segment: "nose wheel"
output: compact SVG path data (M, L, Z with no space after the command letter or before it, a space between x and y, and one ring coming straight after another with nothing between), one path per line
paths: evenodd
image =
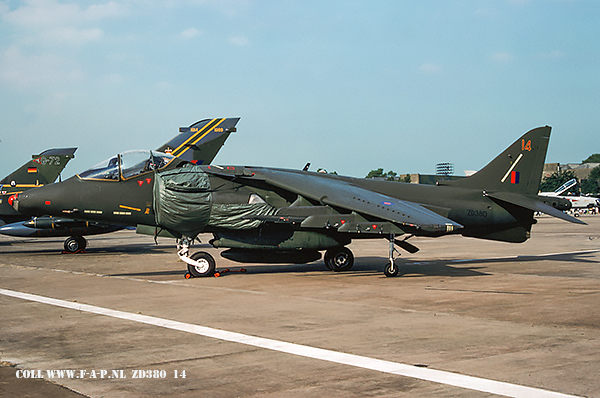
M188 272L194 277L209 277L214 275L216 265L215 260L209 253L203 252L195 252L189 259L196 262L196 264L192 264L188 263Z
M184 237L178 243L178 255L181 260L186 263L188 272L186 273L185 278L189 279L193 277L209 277L215 275L216 262L213 256L206 252L197 252L189 256L189 248L192 241L191 239Z

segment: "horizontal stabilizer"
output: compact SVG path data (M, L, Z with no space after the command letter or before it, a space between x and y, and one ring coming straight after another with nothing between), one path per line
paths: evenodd
M505 192L486 193L484 194L489 197L510 203L534 211L540 212L574 223L586 225L586 223L559 210L536 199L527 196Z

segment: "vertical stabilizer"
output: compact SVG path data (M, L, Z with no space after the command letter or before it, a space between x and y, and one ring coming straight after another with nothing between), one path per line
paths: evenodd
M465 188L479 189L490 192L505 192L529 195L537 195L542 176L551 130L551 126L544 126L529 131L516 141L482 169L472 176L458 180L443 182L443 185L447 185Z
M0 181L0 185L16 187L29 188L33 185L40 185L52 183L54 182L70 160L74 158L74 154L77 148L60 148L58 149L50 149L43 152L38 155L32 155L32 160L28 162Z
M182 159L197 164L210 164L216 156L218 152L231 133L236 131L235 127L240 118L217 118L202 120L188 127L180 127L180 133L171 140L157 149L158 151L170 153Z
M28 215L24 217L18 214L12 207L12 203L9 199L11 195L22 192L25 190L54 182L70 160L74 158L74 154L77 148L60 148L58 149L49 149L37 155L33 155L31 160L7 176L0 180L0 225L29 218Z

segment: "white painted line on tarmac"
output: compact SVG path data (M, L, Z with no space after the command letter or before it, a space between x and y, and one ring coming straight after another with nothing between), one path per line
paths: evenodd
M442 371L345 353L248 335L191 324L155 317L131 313L25 293L0 288L0 294L7 296L50 305L152 325L179 331L191 333L206 337L253 346L289 354L382 372L473 390L511 397L575 397L570 395L524 386Z

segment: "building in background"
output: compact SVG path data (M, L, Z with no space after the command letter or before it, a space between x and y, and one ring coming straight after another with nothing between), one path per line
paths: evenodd
M571 170L579 180L587 179L592 169L600 165L600 163L568 163L564 164L556 163L545 163L543 171L543 177L548 177L556 172L560 173Z

